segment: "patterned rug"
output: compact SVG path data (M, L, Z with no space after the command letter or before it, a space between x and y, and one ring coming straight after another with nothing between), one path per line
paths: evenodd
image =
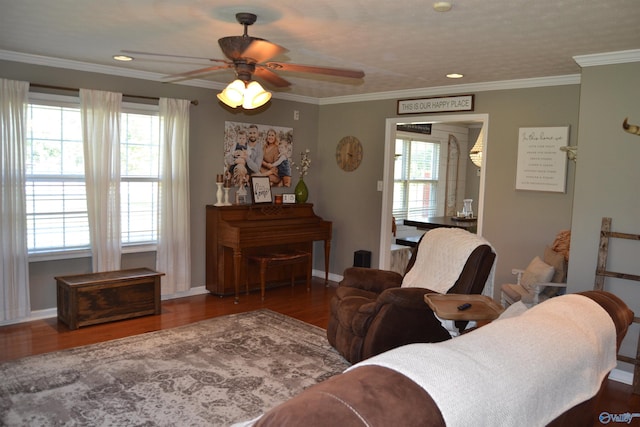
M265 309L251 312L220 317L185 326L63 351L29 357L0 365L0 425L17 426L223 426L253 418L306 388L343 371L349 365L328 343L323 329Z

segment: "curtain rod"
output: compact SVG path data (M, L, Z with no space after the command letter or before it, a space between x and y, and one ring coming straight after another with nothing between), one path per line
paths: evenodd
M30 83L30 87L59 90L72 91L78 91L81 89L76 88L64 87L60 86L48 85L34 83ZM132 98L145 99L150 100L159 101L159 97L153 97L137 95L123 94L122 97ZM198 99L190 101L192 105L197 106L199 103Z

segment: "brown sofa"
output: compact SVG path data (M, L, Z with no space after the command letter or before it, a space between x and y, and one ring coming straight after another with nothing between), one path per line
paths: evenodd
M439 342L451 338L450 333L445 329L424 300L424 295L434 291L424 288L401 288L404 276L392 271L357 267L345 269L343 278L330 304L330 317L327 330L328 341L348 362L355 363L393 348L412 343L425 342ZM483 244L476 247L468 258L457 280L447 293L466 294L481 294L491 271L496 256L489 245ZM405 271L405 275L413 268L418 252L428 242L420 240ZM456 326L464 330L465 323Z
M373 365L358 367L312 387L286 402L264 414L254 425L259 426L303 426L308 427L333 425L338 426L445 426L444 418L438 406L427 391L406 376L385 367ZM633 312L618 297L603 291L588 291L581 294L597 302L607 313L613 321L616 333L615 340L618 349L634 316ZM598 394L567 410L547 425L552 426L588 426L596 423L595 405ZM477 399L482 399L482 396L460 395L461 401ZM568 363L580 363L581 354L577 353L574 360L564 361ZM490 402L491 407L499 411L501 402ZM544 389L532 391L538 393L545 393ZM480 329L468 333L473 334L479 333Z

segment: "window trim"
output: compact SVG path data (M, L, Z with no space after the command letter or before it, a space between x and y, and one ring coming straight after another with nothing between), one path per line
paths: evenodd
M27 103L33 104L57 107L61 107L80 108L80 99L79 95L63 95L29 91ZM29 252L27 256L29 262L37 262L84 258L90 258L92 254L90 247L81 249L59 250L45 250L34 252ZM130 102L122 102L122 113L141 114L147 114L154 113L159 117L159 106L156 104L134 103ZM157 252L157 244L154 243L144 242L145 243L121 245L122 254Z
M446 210L445 191L446 184L443 180L443 176L446 176L446 142L444 146L441 138L430 135L417 134L409 132L397 131L393 140L394 152L395 154L395 144L398 139L403 140L424 142L439 145L438 154L439 154L438 165L438 179L436 180L431 179L401 180L407 182L413 182L436 183L436 194L437 200L444 203L441 207L438 203L436 206L436 214L433 216L440 216ZM394 176L391 176L392 185L395 185L397 181ZM392 213L395 194L394 190L391 202ZM398 224L403 222L400 218L396 218Z

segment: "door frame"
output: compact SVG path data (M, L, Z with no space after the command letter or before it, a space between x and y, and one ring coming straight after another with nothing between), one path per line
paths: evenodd
M391 262L392 226L393 183L396 130L398 124L405 123L424 123L473 122L481 123L484 129L483 152L483 166L480 170L480 181L479 185L477 234L482 236L486 168L489 144L489 114L456 114L454 115L429 115L406 117L387 118L385 126L385 144L383 176L381 218L380 231L379 264L379 268L389 270Z

